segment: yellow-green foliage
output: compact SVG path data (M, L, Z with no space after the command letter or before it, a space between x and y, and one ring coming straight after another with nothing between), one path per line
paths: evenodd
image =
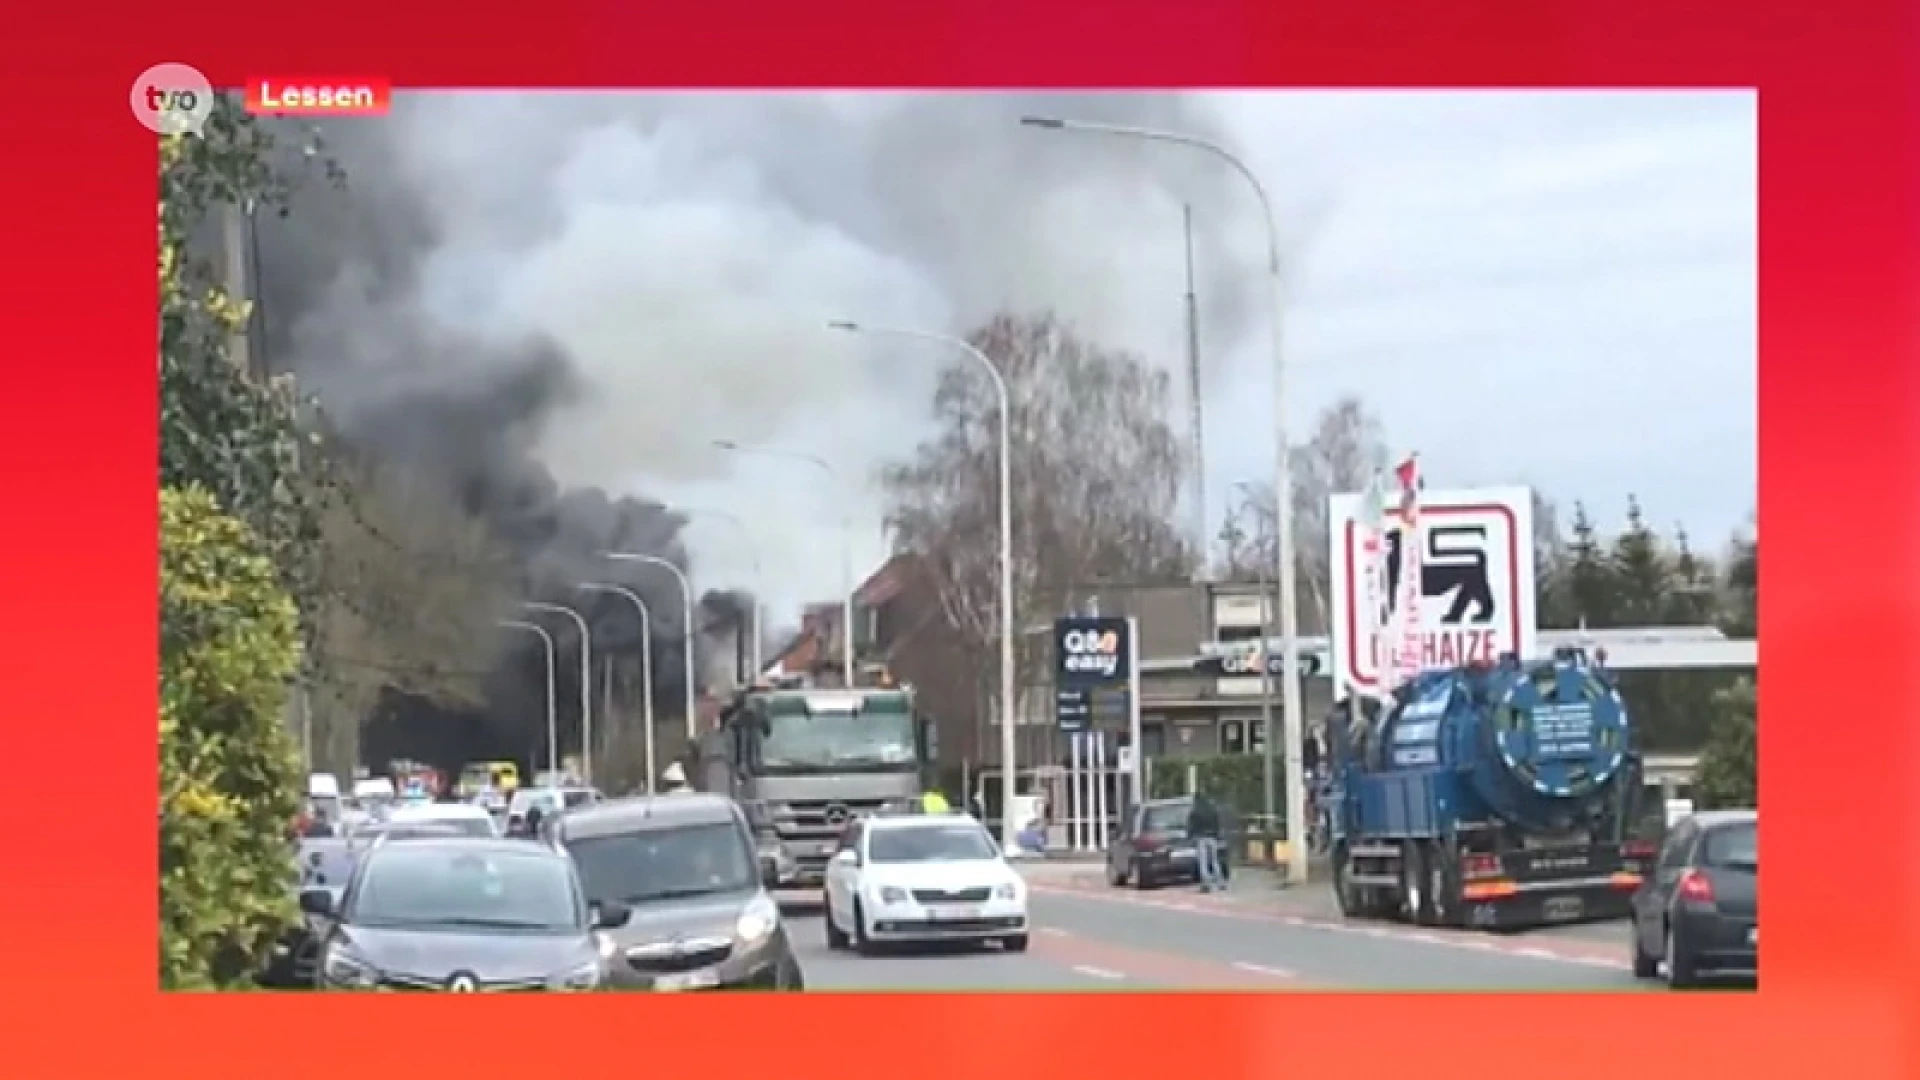
M290 827L298 811L302 784L297 750L282 720L289 684L299 659L296 610L245 525L226 515L204 491L163 489L161 493L160 952L161 984L169 988L241 986L255 973L277 936L296 917L290 889L294 854Z

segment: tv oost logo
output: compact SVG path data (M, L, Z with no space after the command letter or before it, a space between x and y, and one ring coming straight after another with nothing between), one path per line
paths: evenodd
M215 91L207 77L188 64L168 62L151 66L135 80L130 92L130 104L136 120L151 131L161 135L200 135L212 112L215 101Z

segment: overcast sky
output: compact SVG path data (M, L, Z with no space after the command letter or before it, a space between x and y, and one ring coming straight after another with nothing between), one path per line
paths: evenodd
M1526 482L1563 501L1584 499L1602 523L1617 524L1632 492L1658 527L1681 523L1713 546L1746 521L1756 498L1756 136L1753 97L1744 93L1393 93L1234 94L1224 105L1255 166L1309 224L1296 242L1297 282L1289 305L1290 423L1301 424L1341 393L1358 393L1380 412L1398 449L1419 449L1435 487ZM1256 436L1272 418L1271 401L1258 395L1213 393L1208 421L1212 472L1223 480L1270 473L1271 452ZM1247 387L1270 361L1255 342L1219 360Z
M938 350L868 347L822 332L824 319L849 317L961 333L994 309L1055 307L1099 339L1183 368L1181 203L1192 204L1201 235L1209 495L1216 522L1236 480L1271 477L1271 356L1262 295L1263 235L1250 193L1222 164L1189 149L1022 129L1018 114L1046 108L1131 123L1206 129L1238 150L1271 190L1283 219L1291 285L1286 314L1290 422L1302 436L1315 413L1344 393L1360 394L1382 417L1396 448L1422 451L1433 487L1530 484L1562 502L1584 499L1605 528L1617 526L1631 492L1658 528L1680 523L1716 549L1756 502L1756 119L1751 93L1252 92L1202 95L411 95L398 123L410 176L433 195L440 235L424 275L427 306L441 322L540 332L559 342L591 390L545 429L538 451L560 477L743 514L755 523L773 605L829 596L838 587L845 488L928 433L924 409ZM749 583L752 559L736 528L714 516L693 531L703 586ZM825 457L842 472L841 490L790 463L727 458L708 446L712 437L760 439ZM851 500L865 569L883 556L877 495L866 487Z

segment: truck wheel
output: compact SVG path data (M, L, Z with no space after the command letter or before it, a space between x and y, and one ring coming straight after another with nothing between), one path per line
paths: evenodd
M1423 845L1409 840L1402 846L1398 913L1401 919L1410 924L1423 925L1428 917L1430 903L1427 891L1428 875Z
M848 935L836 925L830 905L824 912L825 933L827 948L836 951L848 949L849 944Z

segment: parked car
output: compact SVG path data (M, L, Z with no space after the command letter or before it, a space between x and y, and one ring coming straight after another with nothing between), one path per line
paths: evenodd
M1663 977L1671 988L1687 988L1718 979L1758 981L1757 854L1757 810L1722 810L1692 813L1669 831L1652 873L1644 879L1632 900L1631 959L1635 976L1647 979Z
M1174 882L1198 882L1199 870L1197 851L1187 834L1187 820L1193 804L1190 797L1147 800L1128 811L1108 845L1106 860L1106 874L1109 885L1143 889ZM1230 845L1222 843L1220 854L1222 875L1231 876Z

